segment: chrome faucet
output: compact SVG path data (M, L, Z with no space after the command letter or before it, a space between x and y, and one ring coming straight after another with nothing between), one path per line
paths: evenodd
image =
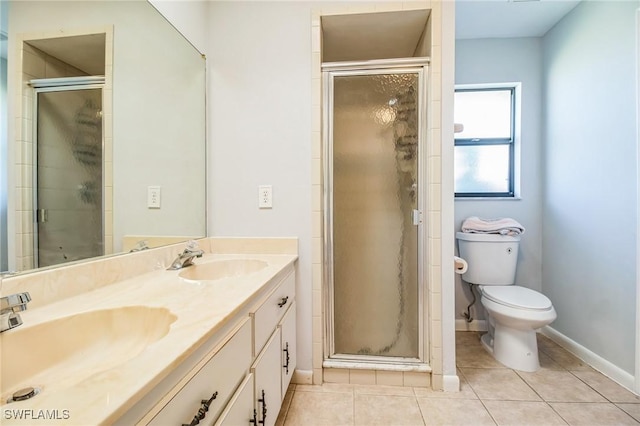
M30 295L27 291L23 293L18 293L0 298L0 332L15 328L23 323L21 318L18 312L23 311L27 309L27 303L31 301Z
M167 270L176 270L193 265L193 259L197 257L198 258L202 257L205 251L198 249L186 248L173 262L170 267L167 268Z

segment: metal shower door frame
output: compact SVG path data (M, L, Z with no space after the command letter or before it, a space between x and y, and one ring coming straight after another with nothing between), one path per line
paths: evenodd
M87 77L56 78L32 80L30 83L33 89L33 127L32 133L33 137L32 162L32 190L33 234L33 255L34 267L38 268L39 262L39 247L38 204L38 94L43 93L99 89L101 92L101 102L104 107L104 77L87 76ZM105 202L104 179L105 174L104 147L104 126L101 134L102 172L102 198L101 202L102 220L102 228L101 232L104 243L105 209Z
M426 270L427 248L427 228L424 218L427 211L426 189L427 181L427 159L426 154L427 132L427 116L428 58L408 58L400 59L354 62L322 63L323 104L322 142L323 146L323 172L324 204L323 208L324 264L323 270L324 326L324 342L323 367L346 367L354 363L367 363L371 368L412 364L424 366L428 364L428 328L426 322L428 299ZM417 207L420 213L420 220L417 226L418 238L418 358L388 357L384 356L336 354L334 338L334 302L333 203L333 94L335 77L350 76L387 75L390 74L418 74L418 80L418 176ZM411 370L429 371L421 368Z

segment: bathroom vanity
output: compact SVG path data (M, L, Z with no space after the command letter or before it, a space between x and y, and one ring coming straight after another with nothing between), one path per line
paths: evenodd
M260 244L218 244L211 238L211 244L193 266L170 272L162 268L128 277L22 312L23 325L0 334L2 346L2 424L28 424L48 418L56 424L149 424L153 425L182 424L273 425L296 366L295 264L297 259L297 242L268 244L261 254ZM183 244L134 254L143 263L162 252L163 265L182 248ZM14 391L32 385L39 393L29 400L6 403ZM17 288L29 291L29 283L19 286L10 279L3 282L2 295ZM95 267L105 272L112 266L102 264ZM30 292L34 301L40 296L35 288Z

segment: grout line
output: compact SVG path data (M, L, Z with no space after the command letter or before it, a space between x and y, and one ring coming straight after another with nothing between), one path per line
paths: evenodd
M573 371L569 370L569 373L574 377L598 394L604 398L607 402L612 403L614 402L612 401L603 394L596 389L588 383L581 378L579 376L575 375Z
M544 401L551 409L564 423L568 425L570 423L551 405L549 402L545 401Z
M425 418L425 414L422 409L418 400L418 398L416 392L416 388L414 387L412 387L414 397L415 401L418 406L418 410L419 410L422 421L424 426L428 425L427 424L427 422Z

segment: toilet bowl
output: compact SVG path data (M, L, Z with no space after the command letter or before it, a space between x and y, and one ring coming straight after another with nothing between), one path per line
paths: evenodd
M532 372L540 369L536 334L536 330L550 323L556 319L557 315L550 300L540 293L525 287L513 285L511 286L481 286L481 303L489 316L489 332L483 336L481 340L483 345L488 352L492 353L495 359L506 366L521 371Z
M498 361L507 367L522 371L531 372L539 369L539 363L536 330L551 323L558 316L550 300L542 294L526 287L514 285L518 250L520 235L510 236L491 234L476 234L457 232L457 237L460 255L468 264L467 272L461 276L468 283L478 285L481 295L480 301L487 314L489 332L481 337L482 345Z

